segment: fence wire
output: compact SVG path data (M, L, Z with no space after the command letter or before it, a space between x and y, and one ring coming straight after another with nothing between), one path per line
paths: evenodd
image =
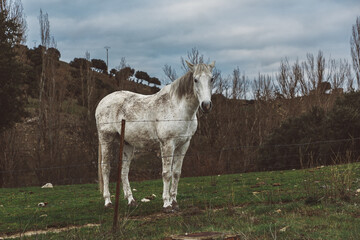
M348 142L352 143L355 141L360 140L360 137L355 138L335 139L320 141L311 141L303 143L279 144L241 145L229 145L210 150L195 150L193 149L187 153L183 154L162 155L160 149L135 149L134 154L153 154L153 157L160 160L163 158L182 157L195 158L211 156L221 153L232 153L249 149L251 149L255 151L263 147L278 148L295 148L322 145L328 145L336 143L344 143ZM29 168L18 168L14 166L9 170L0 170L0 175L7 175L18 176L25 173L32 173L36 174L40 172L59 170L63 169L68 170L78 170L85 167L93 169L97 169L97 162L93 160L88 163L71 164L67 164L52 166ZM35 146L33 147L23 147L4 150L3 155L10 154L17 158L29 158L43 149L39 146ZM164 119L162 120L157 119L153 120L135 120L126 121L127 124L130 123L179 122L190 122L198 119L182 120L184 119L171 120ZM82 182L86 180L94 181L94 178L72 178L66 177L56 182L62 182L66 183L71 182ZM276 160L296 158L299 158L299 154L293 154L284 154L284 156L278 156L275 158L266 158L267 161L276 162ZM316 156L323 157L333 157L337 154L346 154L346 151L337 151L339 152L320 153ZM57 130L57 131L79 129L84 128L84 125L70 125ZM182 135L178 136L166 138L161 138L161 141L171 139L185 139L192 138L194 135ZM152 138L140 139L135 142L140 144L151 141L158 142L160 138ZM246 167L250 169L256 169L258 163L247 163ZM286 169L298 168L300 164L290 164L286 165ZM270 170L283 170L285 166L272 166ZM119 163L117 157L110 162L111 166L115 166ZM119 139L103 142L101 142L106 144L109 143L119 144ZM40 136L38 132L32 131L26 135ZM311 157L312 153L303 153L301 157ZM119 122L111 122L99 123L102 124L121 124L120 120ZM149 173L154 174L155 170L143 170ZM97 144L92 144L97 152ZM62 148L66 148L73 145L66 145ZM352 151L352 153L359 153L360 151ZM160 175L161 171L157 174Z

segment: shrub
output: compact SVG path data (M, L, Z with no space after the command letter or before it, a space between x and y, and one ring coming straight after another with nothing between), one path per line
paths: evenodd
M335 156L342 156L349 152L353 153L354 160L360 155L355 148L359 142L360 132L360 92L356 92L346 94L338 99L335 103L334 107L327 113L322 109L318 107L313 107L310 111L299 116L299 117L287 119L280 127L276 129L268 136L259 150L259 169L288 169L314 166L312 165L328 164L332 163L331 159Z

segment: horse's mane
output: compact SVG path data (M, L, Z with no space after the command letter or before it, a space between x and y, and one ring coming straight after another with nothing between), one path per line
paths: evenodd
M197 75L201 73L202 72L210 72L206 64L201 63L197 65L196 64L195 73L189 71L183 76L174 81L171 85L170 92L170 94L175 96L179 99L180 99L187 96L188 95L194 95L194 82L193 75Z
M178 99L182 99L184 97L188 95L194 94L194 92L193 85L194 87L193 80L193 73L189 71L184 75L176 80L171 84L170 93L172 95L178 98Z

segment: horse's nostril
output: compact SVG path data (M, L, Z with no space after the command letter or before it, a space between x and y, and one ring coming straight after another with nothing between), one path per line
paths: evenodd
M203 103L202 101L201 107L204 112L209 112L211 110L212 106L212 105L211 101L204 101Z

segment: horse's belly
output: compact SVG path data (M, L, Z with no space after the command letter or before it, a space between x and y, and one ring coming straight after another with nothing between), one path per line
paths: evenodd
M159 142L155 131L149 124L141 123L129 123L130 127L125 127L125 141L131 145L138 149L145 148L159 148ZM138 126L133 126L136 124Z

